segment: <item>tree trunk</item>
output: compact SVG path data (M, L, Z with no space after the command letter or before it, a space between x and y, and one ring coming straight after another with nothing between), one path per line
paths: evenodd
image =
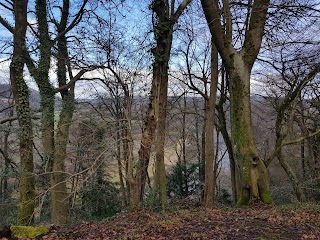
M8 188L8 176L10 164L11 161L9 157L9 139L11 128L11 122L8 126L7 124L7 131L6 129L3 138L3 151L1 150L4 160L4 169L3 173L4 173L3 177L1 177L0 191L0 198L3 197L5 198L7 196ZM14 116L13 115L13 110L10 110L10 117Z
M51 44L49 35L48 31L47 14L47 6L46 1L36 0L36 13L38 24L40 57L38 66L35 70L35 67L28 64L29 71L34 78L38 86L41 98L41 104L42 120L41 124L42 132L42 138L43 151L45 170L49 172L52 170L52 167L55 148L54 143L54 97L55 93L49 79L50 60L51 54Z
M209 98L206 102L205 113L205 157L205 176L204 195L204 199L203 201L204 207L212 207L214 202L215 187L216 183L215 184L214 163L215 159L214 148L214 139L215 117L215 109L216 97L218 82L218 53L216 47L212 41L211 66L211 75L210 94Z
M240 167L241 189L240 198L238 202L239 205L247 204L257 199L261 199L265 203L271 203L271 198L269 184L268 173L264 164L259 158L255 141L253 136L251 119L250 86L250 74L254 63L260 50L268 8L269 0L255 0L247 13L250 17L249 21L243 23L246 25L245 39L241 48L238 52L234 47L232 33L232 14L229 1L223 1L223 10L220 6L218 1L206 0L201 0L203 10L213 39L223 61L230 79L230 83L231 129L232 141L235 159ZM221 11L224 12L224 27L221 23Z
M133 176L132 169L133 159L133 155L132 151L133 151L131 131L131 127L129 126L130 122L129 117L125 126L123 126L122 132L123 152L124 157L125 161L125 171L126 187L126 191L124 197L126 198L126 202L128 206L130 202L131 189L130 188L130 182L132 182Z
M187 99L187 92L185 92L183 96L183 103L182 122L182 165L185 170L183 178L184 179L184 183L181 182L180 186L182 195L184 196L188 196L189 192L188 185L187 161L186 150L186 143L187 139L186 132L186 123ZM182 179L182 171L180 171L181 174L180 179ZM185 187L185 189L183 189L183 184ZM181 160L180 163L181 165Z
M121 158L121 139L124 126L123 127L122 121L119 117L117 123L116 143L116 156L118 168L118 172L120 184L120 190L122 197L122 205L123 207L127 206L126 198L126 194L124 182L123 177L123 170Z
M139 153L139 164L137 170L136 175L134 179L132 178L130 182L131 196L130 195L131 201L131 207L134 208L140 207L141 202L142 202L147 174L147 169L149 164L151 149L152 142L154 137L156 126L156 106L158 99L158 95L159 83L154 81L152 83L152 88L150 96L150 101L146 118L145 119L145 127L143 131L142 136Z
M225 112L224 112L221 100L220 100L217 108L219 119L219 129L223 137L227 150L229 158L230 169L231 181L232 193L233 201L235 204L238 200L240 187L239 186L240 181L239 176L239 171L236 164L234 157L233 149L231 140L229 134L227 130ZM224 93L221 93L221 98Z
M163 209L167 207L168 203L167 201L166 184L166 175L164 159L164 154L166 131L166 126L167 104L168 78L168 67L169 56L164 56L165 59L163 63L159 61L155 63L154 72L154 79L160 83L159 98L158 107L157 105L158 111L158 118L157 131L155 143L156 148L155 171L155 187L156 195L161 203ZM168 48L165 45L164 49Z
M20 191L19 206L17 224L20 225L28 225L33 223L35 200L35 185L33 171L33 138L31 116L29 104L29 93L28 88L23 78L23 70L26 58L25 39L27 24L27 10L28 0L22 0L20 1L14 1L15 26L14 31L14 41L13 56L10 65L10 78L17 111L20 130L19 136L20 142Z
M258 157L258 153L252 130L250 93L250 76L251 68L244 63L241 53L234 53L232 65L228 67L230 78L230 83L231 127L231 133L235 157L237 163L240 167L241 189L240 197L238 201L238 205L245 205L249 203L260 199L263 203L271 203L271 198L269 190L269 179L266 167L262 160Z
M57 126L56 137L54 138L55 146L51 178L51 220L54 224L63 225L67 224L69 215L68 212L68 197L65 172L65 161L67 157L67 147L69 136L69 131L75 108L74 84L73 83L69 89L65 89L60 91L62 99L62 108L59 117L59 121ZM57 74L59 87L65 86L67 82L66 69L66 64L68 64L67 40L65 36L61 36L58 41L57 66ZM61 20L58 30L58 33L62 32L66 26L66 20ZM68 7L68 0L64 4L64 9ZM70 66L68 66L70 71L71 72Z
M298 201L300 202L304 202L305 200L305 196L302 188L298 178L295 173L291 168L290 166L285 160L281 152L280 152L277 157L283 169L284 169L288 176L291 182L296 195Z
M63 96L63 106L59 116L59 121L58 123L55 141L56 145L52 171L51 178L51 217L51 221L55 224L60 225L64 225L68 223L68 197L66 184L65 167L65 160L67 156L67 147L69 136L69 130L72 120L74 109L74 93L72 88L68 93L68 94Z
M228 81L228 77L223 68L222 73L222 78L219 103L217 105L218 116L219 122L219 129L223 137L227 150L229 158L230 168L231 181L232 191L232 195L234 204L236 204L239 198L240 186L239 170L235 160L234 155L232 144L227 128L226 117L223 105L224 105L225 102L227 97L227 90L226 85Z
M131 185L136 189L133 194L133 206L139 206L142 201L149 162L152 143L157 125L159 120L158 133L156 151L156 170L155 179L156 184L159 188L159 197L163 200L162 204L166 205L165 176L164 153L165 130L166 120L167 93L168 79L168 64L170 56L172 41L173 26L181 15L183 11L192 0L184 0L174 13L174 1L171 2L172 6L170 7L168 1L158 0L153 0L150 6L155 14L154 24L154 30L156 43L156 47L151 50L154 57L152 86L149 105L141 142L141 146L139 152L139 165L138 174L135 182Z

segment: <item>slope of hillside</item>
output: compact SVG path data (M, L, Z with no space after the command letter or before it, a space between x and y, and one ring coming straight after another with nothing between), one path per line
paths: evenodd
M158 213L145 210L120 214L100 222L85 222L78 224L60 228L55 226L51 228L51 232L47 236L42 236L36 239L145 239L218 239L288 239L292 240L299 239L320 239L320 210L319 206L305 207L292 207L280 209L258 205L252 208L236 208L214 209L194 208L196 209L177 209L169 211L165 213Z

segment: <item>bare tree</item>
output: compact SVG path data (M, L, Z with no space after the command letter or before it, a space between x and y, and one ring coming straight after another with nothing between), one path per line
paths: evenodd
M154 24L153 29L156 42L156 46L151 50L154 57L152 86L150 96L150 101L145 122L145 127L143 131L139 153L139 169L134 182L132 182L132 189L134 189L131 206L135 207L139 206L143 197L145 184L147 173L147 168L149 164L152 141L153 141L156 129L157 127L157 132L155 141L156 147L156 166L155 181L156 191L163 208L167 206L166 189L166 180L164 158L164 152L166 120L168 85L168 71L170 55L172 44L173 28L184 10L192 0L183 0L176 10L175 7L175 1L171 1L155 0L151 2L151 8L154 14L153 23Z
M223 9L219 7L219 2L215 0L202 0L201 2L213 40L220 54L230 79L229 85L231 112L231 132L232 140L236 162L240 166L241 184L241 189L240 198L238 202L239 205L244 205L259 199L265 203L272 203L269 187L269 178L265 165L259 157L257 147L253 135L251 118L250 97L250 77L253 65L260 50L265 23L269 4L269 0L257 0L252 3L249 2L246 15L244 19L244 38L242 42L233 43L232 20L232 14L229 0L223 1ZM220 17L223 12L223 19Z

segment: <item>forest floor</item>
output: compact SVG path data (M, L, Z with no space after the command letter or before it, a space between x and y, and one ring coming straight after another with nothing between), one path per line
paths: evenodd
M85 222L65 227L53 229L48 235L42 237L42 239L151 239L229 239L299 239L320 239L320 207L289 207L283 208L262 206L258 205L250 208L227 208L207 209L203 208L181 209L170 210L164 213L144 210L134 212L122 213L105 220L97 222Z
M212 209L198 208L183 209L179 208L169 210L165 212L158 212L147 210L142 210L134 212L121 213L102 221L96 222L84 222L64 227L52 227L49 233L35 239L141 239L154 239L158 240L167 239L248 239L289 239L320 239L320 207L312 206L314 207L288 207L284 208L274 207L258 206L242 208L216 208Z

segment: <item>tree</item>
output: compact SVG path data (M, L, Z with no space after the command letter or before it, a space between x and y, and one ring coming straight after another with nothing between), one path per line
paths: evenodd
M154 23L153 30L156 43L156 46L151 50L154 58L152 69L153 75L152 84L148 109L139 152L139 166L138 173L135 179L135 183L132 182L132 189L135 189L132 197L132 201L131 205L134 207L139 206L142 201L147 173L147 168L149 164L151 148L155 133L157 128L155 143L156 147L155 180L155 190L161 203L163 208L167 206L166 189L166 179L164 159L164 153L166 121L168 86L168 74L169 62L172 44L173 28L186 7L187 7L191 0L184 0L175 10L175 1L159 0L152 0L150 7L154 14L153 23Z
M314 97L313 89L317 80L316 77L319 71L319 44L318 39L313 33L315 29L319 29L319 11L316 9L319 3L312 1L293 1L289 4L285 3L270 9L265 31L265 42L262 47L264 49L258 58L258 62L262 67L263 71L259 74L263 76L262 81L265 86L266 101L272 105L276 116L274 124L274 149L271 149L268 158L264 161L268 167L273 159L277 158L281 166L286 173L291 183L298 200L302 202L306 200L303 188L303 184L306 176L306 163L305 161L308 157L304 150L304 142L307 143L312 139L307 136L317 131L317 128L310 132L306 129L311 129L308 121L305 117L312 108L309 104L310 99ZM288 143L297 144L296 140L302 136L303 141L301 143L301 150L296 152L297 148L286 144ZM299 171L294 167L301 164L303 171Z
M86 71L82 70L74 77L71 72L71 66L68 58L67 45L65 34L72 29L81 18L86 1L84 0L80 10L68 27L67 25L69 14L69 1L63 1L63 5L61 8L61 20L58 22L53 19L57 30L57 35L53 40L50 38L47 11L48 13L47 1L39 0L36 3L36 15L38 23L37 34L39 45L39 59L37 64L34 64L38 60L33 60L30 51L27 57L27 64L29 71L40 89L42 118L41 124L42 128L42 142L44 154L44 163L51 175L52 209L51 217L53 222L57 224L66 224L67 220L66 193L66 185L64 177L64 160L66 156L66 147L68 136L68 131L72 118L74 106L74 84ZM59 88L55 89L51 83L49 77L49 72L51 65L52 49L55 43L57 43L57 75ZM58 130L56 136L54 133L54 100L56 92L60 92L63 101L58 124ZM70 81L67 85L66 70L66 65L68 69Z
M272 203L269 187L269 179L267 170L265 165L258 155L257 147L254 139L251 120L250 97L250 77L253 65L260 50L269 2L269 0L257 0L247 6L247 16L244 23L245 27L245 37L239 50L237 50L239 43L233 44L232 19L230 4L228 0L223 1L223 9L219 8L218 0L202 0L201 2L213 40L220 54L229 77L231 128L232 143L233 143L236 162L240 167L241 189L240 197L238 203L240 205L245 205L260 198L263 203ZM222 21L220 13L222 11L224 19ZM224 26L220 23L223 22Z
M216 97L217 93L218 83L218 54L217 50L213 41L212 40L211 49L211 72L210 95L206 101L205 112L205 173L204 192L204 196L203 203L205 207L212 207L213 205L215 193L216 173L215 155L214 140L215 118Z
M214 43L211 39L207 39L207 29L199 27L203 16L197 18L193 16L185 16L186 22L182 32L181 43L179 43L179 51L185 59L181 71L186 68L184 75L187 75L187 81L182 80L189 89L200 95L204 99L203 134L202 140L203 152L203 158L199 167L203 177L199 179L203 186L203 205L206 207L212 207L214 202L215 190L217 174L217 157L215 151L218 148L214 146L215 118L216 97L218 86L218 53ZM196 22L195 27L192 25ZM184 49L182 48L186 45Z
M283 152L284 145L285 146L298 143L300 141L294 140L285 140L291 133L294 126L294 116L296 116L298 122L303 121L299 124L302 129L302 133L305 137L301 141L309 138L308 135L312 133L305 129L307 124L301 115L302 119L298 117L296 112L299 105L298 102L303 105L305 101L300 98L304 90L314 81L316 76L319 72L320 68L318 64L312 62L312 56L309 57L309 64L304 60L297 58L295 60L291 59L294 53L291 53L289 59L282 55L280 64L275 61L273 62L269 62L279 73L280 78L271 79L269 84L266 85L270 87L268 92L271 92L269 97L273 103L276 112L275 131L275 143L274 150L265 162L267 166L271 163L274 158L277 158L280 164L287 174L292 184L294 190L297 197L298 201L303 202L305 201L305 195L298 175L292 168L288 162ZM283 67L277 67L278 64ZM277 89L273 89L276 85Z
M41 102L42 122L41 120L42 134L43 156L44 164L51 175L51 180L53 200L52 206L52 214L53 222L60 224L66 224L66 204L65 200L66 192L65 181L63 176L64 168L64 159L66 156L66 147L68 136L68 130L72 118L74 106L74 83L79 80L84 73L92 68L83 69L75 76L72 75L71 66L68 56L66 43L67 43L65 35L79 23L83 14L85 6L88 0L84 0L78 12L68 26L67 24L69 17L69 1L63 1L63 5L61 8L61 18L59 22L54 19L51 19L57 30L57 36L53 39L50 38L47 12L48 12L47 1L37 0L35 12L39 27L35 30L30 23L30 26L32 31L38 39L39 45L39 52L36 52L34 60L32 59L34 51L30 48L26 53L26 64L31 75L35 80L39 89L41 98ZM49 72L51 65L50 61L53 54L52 49L57 42L57 66L58 84L59 86L56 90L49 79ZM63 101L63 108L60 114L60 119L58 124L59 130L55 137L54 132L54 96L60 91ZM0 17L1 24L13 34L13 29L6 20ZM69 81L67 84L66 71L68 67L69 77ZM61 213L57 215L54 213Z
M31 116L29 102L29 91L23 77L23 71L26 59L26 41L25 43L27 24L27 10L28 0L21 1L14 1L14 5L15 27L13 31L14 41L12 59L10 65L10 78L17 111L20 130L19 136L20 142L20 193L18 218L17 223L20 225L28 225L33 223L35 192L35 185L33 171L33 138Z

